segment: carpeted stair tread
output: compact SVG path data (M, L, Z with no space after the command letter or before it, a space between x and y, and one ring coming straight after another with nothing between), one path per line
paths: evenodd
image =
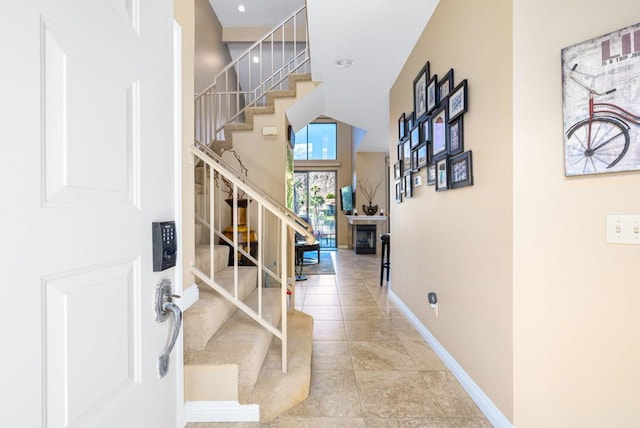
M238 364L239 377L238 384L240 388L252 387L255 383L261 370L264 359L269 349L273 335L241 310L236 310L233 314L211 339L201 351L185 351L185 365L197 365L209 364L213 365L226 364ZM280 303L281 297L279 288L262 288L263 311L262 316L272 325L277 326L281 320ZM258 300L258 288L244 302L249 306L256 309Z
M265 423L270 421L285 411L307 398L309 394L311 370L313 323L313 318L306 314L295 310L288 313L288 368L287 373L282 373L281 366L281 343L280 339L274 339L272 343L257 381L253 388L240 388L239 392L241 404L259 404L261 422Z
M184 346L186 351L196 351L203 350L211 338L230 317L236 309L235 305L228 301L207 285L200 282L199 286L200 298L189 310L184 313ZM227 267L228 256L230 248L224 245L215 245L214 257L215 261L215 281L233 295L233 269ZM257 278L257 267L238 267L239 277L239 299L243 300L256 288ZM198 268L208 273L210 256L208 245L197 246L196 255L196 264Z
M220 245L214 244L214 272L216 275L228 267L228 262L230 247L226 245ZM195 251L196 267L204 272L208 275L210 267L210 245L197 245Z

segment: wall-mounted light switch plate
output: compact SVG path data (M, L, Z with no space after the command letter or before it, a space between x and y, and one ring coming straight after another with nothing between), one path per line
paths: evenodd
M607 215L607 243L628 244L633 244L640 245L640 215Z

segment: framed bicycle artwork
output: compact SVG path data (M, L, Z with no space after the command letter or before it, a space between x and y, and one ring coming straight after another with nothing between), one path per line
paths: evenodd
M572 176L636 170L640 169L640 24L636 24L563 49L561 53L562 64L565 176Z

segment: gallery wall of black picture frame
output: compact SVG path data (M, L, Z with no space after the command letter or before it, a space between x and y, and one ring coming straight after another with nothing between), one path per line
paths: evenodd
M454 69L450 68L440 79L437 74L430 75L431 65L428 60L413 80L413 111L403 113L398 120L397 158L394 167L396 202L400 203L413 197L413 176L426 169L426 185L435 187L438 192L465 187L473 185L472 150L465 151L464 136L464 116L468 109L468 83L466 78L457 83L454 79Z

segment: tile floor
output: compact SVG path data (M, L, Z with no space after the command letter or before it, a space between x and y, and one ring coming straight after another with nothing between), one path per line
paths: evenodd
M236 427L293 427L297 428L370 427L491 427L491 425L456 380L389 297L387 285L379 286L379 255L355 255L351 250L339 250L333 253L336 275L310 275L307 281L297 283L296 308L314 316L314 334L311 389L308 399L289 410L267 425L256 423L194 423L188 425L193 428Z

